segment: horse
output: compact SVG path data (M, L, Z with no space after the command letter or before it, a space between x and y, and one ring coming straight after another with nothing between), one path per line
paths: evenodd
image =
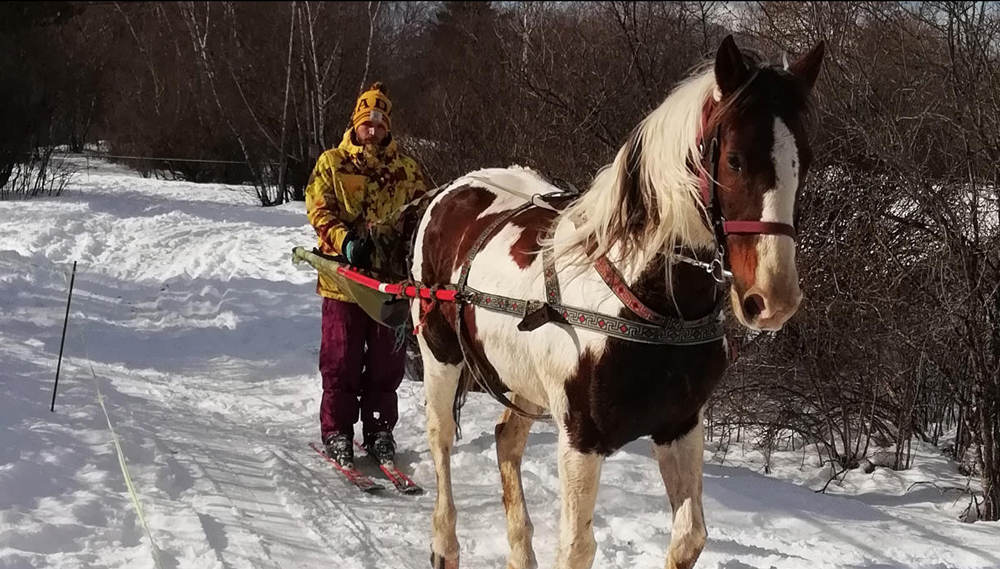
M541 416L550 418L558 432L558 469L562 495L556 568L591 568L596 552L592 522L603 459L639 437L650 436L673 516L666 568L692 568L708 540L702 507L703 407L731 361L722 325L727 285L730 309L739 323L752 330L780 330L802 301L795 259L795 202L812 160L808 136L814 108L812 92L823 60L823 42L792 63L768 64L751 51L739 49L730 35L722 41L715 56L694 69L636 126L610 163L600 170L584 193L568 194L532 170L518 167L480 170L458 178L435 194L416 228L410 277L423 288L457 290L456 302L437 302L431 295L410 306L424 369L427 438L436 473L436 499L432 516L431 564L434 569L458 569L459 553L451 476L451 457L461 406L474 378L507 407L494 428L509 543L508 569L537 568L532 542L533 528L525 503L520 468L530 426Z

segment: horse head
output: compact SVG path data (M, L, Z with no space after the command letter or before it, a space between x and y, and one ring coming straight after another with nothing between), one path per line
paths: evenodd
M807 133L814 85L823 59L824 46L822 42L791 65L771 66L737 47L731 36L723 41L714 60L675 88L664 102L635 128L610 165L597 174L588 191L565 212L576 226L559 239L556 247L592 262L606 253L628 268L641 269L658 255L681 249L715 256L719 270L724 266L732 273L731 302L738 321L753 329L777 330L795 313L802 298L795 262L795 201L812 159Z
M819 44L791 65L777 66L763 64L737 48L730 36L720 45L714 65L715 88L705 107L700 183L701 195L716 240L734 278L730 293L733 310L740 323L753 329L778 330L797 310L802 299L795 260L795 237L796 199L813 159L807 135L812 90L823 58L824 44Z

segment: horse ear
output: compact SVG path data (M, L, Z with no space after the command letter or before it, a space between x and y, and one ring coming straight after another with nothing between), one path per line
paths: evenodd
M749 70L740 51L731 34L723 40L717 53L714 70L717 83L723 95L727 95L737 90L749 75Z
M789 66L789 71L796 76L803 80L810 90L813 88L819 73L824 55L825 49L825 41L821 40L812 50Z

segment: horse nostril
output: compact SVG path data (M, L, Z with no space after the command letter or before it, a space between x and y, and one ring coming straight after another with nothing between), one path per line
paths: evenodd
M765 309L765 301L759 294L751 294L744 299L743 305L744 313L747 319L750 320L756 319Z

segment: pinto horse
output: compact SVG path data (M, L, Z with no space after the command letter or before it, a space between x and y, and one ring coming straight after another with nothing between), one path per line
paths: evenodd
M563 569L591 567L596 551L592 522L603 459L630 441L649 435L674 516L666 568L692 568L707 541L702 504L703 406L729 364L728 349L721 327L726 279L732 311L741 324L754 330L777 330L795 313L802 298L795 261L795 201L812 159L807 138L813 89L823 58L823 42L791 65L767 65L726 37L715 56L672 91L666 100L637 126L611 163L599 172L585 193L568 197L533 171L520 168L482 170L457 179L433 197L415 234L411 276L420 286L458 289L457 303L422 300L411 307L424 367L427 435L436 470L437 495L432 520L431 566L435 569L458 569L459 554L450 465L459 407L470 386L470 369L495 381L490 391L508 406L494 428L510 548L507 569L526 569L538 566L531 542L533 529L525 504L520 469L530 425L545 410L558 429L558 466L562 499L556 567Z

